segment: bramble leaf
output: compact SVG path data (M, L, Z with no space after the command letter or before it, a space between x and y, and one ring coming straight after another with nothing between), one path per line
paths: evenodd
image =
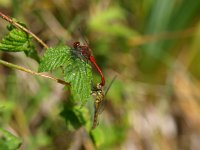
M26 55L27 56L32 58L39 62L39 56L38 56L36 51L33 45L32 41L32 37L30 35L23 31L14 27L15 26L10 25L8 28L9 32L10 31L7 36L4 37L0 43L0 49L1 51L12 52L20 52L24 51Z
M86 122L85 118L84 117L85 112L84 108L80 109L80 107L78 107L75 105L74 105L72 101L68 101L68 102L64 104L62 112L60 114L65 120L68 127L68 129L77 129L84 125ZM68 98L71 99L71 97Z
M20 146L22 143L22 141L17 137L13 135L9 132L4 129L0 128L0 148L3 150L17 150Z
M45 72L50 71L62 66L64 70L65 75L64 78L65 81L70 83L71 85L71 89L74 99L79 100L83 103L87 101L90 96L91 89L92 73L91 66L83 60L76 56L68 46L64 45L61 45L56 47L47 49L41 61L39 68L39 72Z
M70 48L65 45L59 45L59 46L52 48L47 49L47 50L44 55L42 59L41 60L39 68L39 72L47 72L55 69L62 66L69 60L71 56L70 52Z
M14 29L4 38L3 38L0 44L0 50L10 52L16 52L25 51L29 50L29 40L28 36L25 32L18 29Z
M90 96L91 92L92 71L92 69L90 65L84 61L78 58L72 57L71 58L69 62L68 60L68 63L65 68L65 75L64 79L66 82L70 82L72 86L71 89L73 95L75 100L81 100L83 104L87 101Z

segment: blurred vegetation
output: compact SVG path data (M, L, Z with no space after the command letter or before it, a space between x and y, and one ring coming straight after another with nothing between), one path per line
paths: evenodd
M81 39L80 28L88 40L93 53L106 76L107 86L115 74L119 75L106 96L106 107L100 118L99 125L96 129L89 131L83 127L74 129L69 126L67 118L73 120L74 113L80 113L78 108L76 112L69 109L63 111L63 107L68 107L69 94L62 86L47 79L33 76L23 72L0 65L0 127L10 132L21 140L15 140L16 144L22 140L21 150L47 150L84 149L88 150L97 149L120 149L125 150L129 149L146 150L151 149L196 150L200 149L200 96L199 92L200 82L200 25L199 21L200 13L200 1L178 0L140 0L136 1L120 0L45 0L41 1L31 0L0 0L0 11L27 24L29 29L45 41L47 45L54 46L62 41L68 44ZM37 62L20 53L10 53L0 52L1 59L35 70L39 67ZM7 23L1 18L0 23L0 38L5 37ZM36 49L42 54L44 52L42 47L37 43ZM82 118L77 121L77 128L81 124Z

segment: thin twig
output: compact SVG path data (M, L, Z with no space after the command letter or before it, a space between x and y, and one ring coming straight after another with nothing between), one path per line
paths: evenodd
M70 83L68 83L63 80L53 77L51 77L51 76L36 72L33 71L29 69L25 68L21 66L16 65L3 60L0 60L0 64L2 64L8 67L23 71L31 74L43 77L56 81L58 83L68 86L70 86Z
M32 32L26 28L24 27L20 24L12 19L8 16L4 14L1 12L0 13L0 17L9 22L16 27L19 28L29 34L34 38L43 46L47 49L48 49L48 46L38 37Z

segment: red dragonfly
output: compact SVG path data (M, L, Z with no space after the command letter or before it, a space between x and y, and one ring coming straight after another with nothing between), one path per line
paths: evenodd
M81 45L80 42L74 42L73 45L74 49L81 51L81 54L88 60L93 64L99 73L101 77L101 81L100 85L103 86L105 85L105 79L103 74L100 68L96 62L96 60L94 56L92 55L92 51L89 47L88 45Z

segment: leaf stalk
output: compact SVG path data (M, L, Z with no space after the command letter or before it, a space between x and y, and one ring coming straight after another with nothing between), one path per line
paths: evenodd
M16 65L6 61L0 59L0 64L2 64L8 67L19 70L26 72L30 74L31 74L43 77L56 81L58 83L68 86L70 86L70 83L66 82L65 81L51 76L36 72L31 70L18 65Z

